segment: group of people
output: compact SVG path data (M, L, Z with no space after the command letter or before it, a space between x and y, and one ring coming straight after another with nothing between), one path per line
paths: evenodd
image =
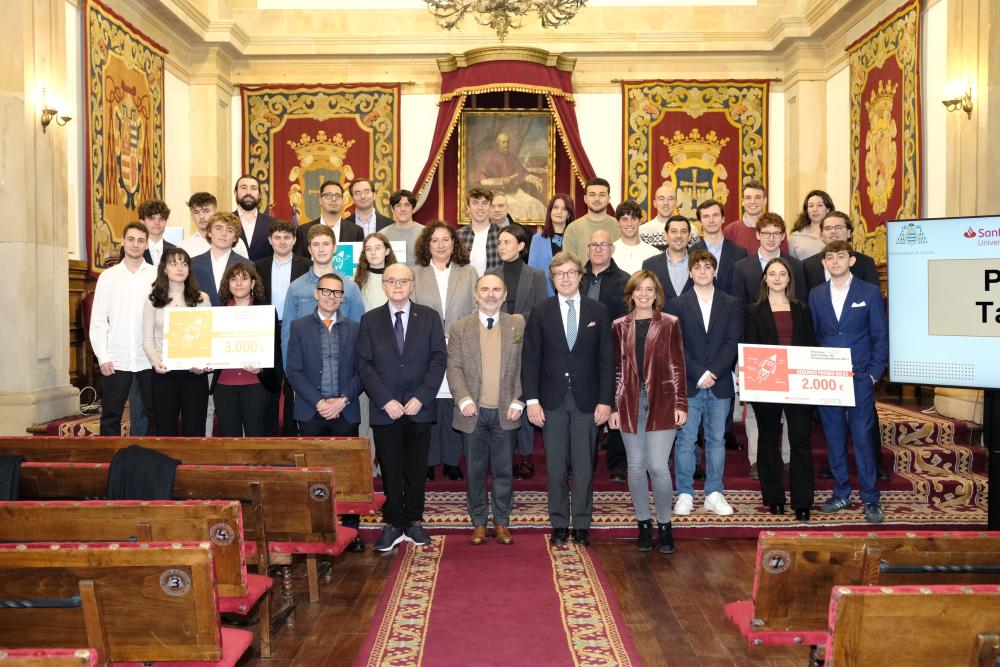
M415 194L403 189L390 195L391 217L375 211L373 183L364 177L347 184L355 212L343 218L344 185L330 180L319 187L320 217L298 227L259 212L260 183L243 175L234 188L236 212L219 212L215 196L198 192L187 202L198 231L176 248L162 238L169 211L162 201L145 202L124 232L121 260L98 279L89 334L103 377L102 435L117 435L127 399L134 434L211 434L210 403L223 436L371 436L384 490L383 529L374 549L388 552L401 542L429 543L423 524L425 482L437 473L461 480L464 455L473 544L493 539L509 545L513 479L532 477L535 429L542 429L553 544L589 544L598 431L603 429L610 472L627 480L638 522L638 549L673 553L671 517L694 512L694 479L704 477L704 509L723 516L734 512L724 496L723 473L736 393L734 378L738 342L851 348L856 407L818 407L836 487L820 510L833 513L851 505L846 438L851 436L866 519L881 522L877 480L878 440L873 441L874 383L882 376L888 356L885 316L873 260L850 246L852 224L823 191L809 192L787 246L783 219L766 211L766 189L756 181L743 185L743 218L726 224L724 204L713 199L699 203L697 240L690 220L676 213L676 190L667 182L655 192L656 216L644 223L641 207L628 200L608 215L610 185L602 178L585 183L586 213L576 218L570 196L556 193L548 203L544 225L533 235L510 219L503 196L477 186L466 195L470 224L458 229L444 221L414 222ZM168 370L162 361L164 308L273 304L276 316L275 368ZM786 506L782 458L789 463L790 504L798 520L809 520L814 496L810 406L757 403L747 407L751 462L760 480L763 506L779 515ZM334 269L337 242L362 242L362 255L352 278ZM668 464L676 440L674 473L678 492L676 503ZM657 530L654 536L648 477L652 484ZM704 469L697 464L699 441L704 446Z

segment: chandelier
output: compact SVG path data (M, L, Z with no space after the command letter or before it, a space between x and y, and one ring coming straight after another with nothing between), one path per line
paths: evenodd
M474 19L481 25L494 28L501 43L505 38L509 29L520 28L523 17L530 11L535 11L539 16L543 28L556 28L568 23L585 4L587 0L425 0L440 27L450 30L456 27L468 13L472 13Z

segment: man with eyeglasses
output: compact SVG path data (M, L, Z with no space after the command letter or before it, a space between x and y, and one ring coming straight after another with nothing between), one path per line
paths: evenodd
M377 455L381 468L386 501L382 508L384 527L373 549L380 552L392 551L398 543L408 540L417 545L428 545L431 540L423 528L424 493L431 427L436 418L435 399L447 368L447 350L441 318L432 308L411 302L414 280L412 270L404 264L396 263L386 268L381 280L388 302L366 313L361 321L357 350L358 362L362 383L371 403L370 420Z
M392 219L374 209L376 193L373 183L369 178L361 177L351 181L348 186L348 191L353 201L354 211L342 220L360 227L363 233L362 240L369 234L379 231L393 223Z
M853 224L849 216L845 213L835 210L829 212L821 222L821 238L826 245L834 241L843 241L852 242ZM850 271L853 276L869 283L880 286L877 269L873 258L865 254L852 249L849 254L856 260L850 267ZM822 253L816 253L802 262L807 286L809 290L829 280L829 274L824 267ZM804 301L808 295L804 294L799 297Z
M549 519L552 526L551 543L556 546L566 544L572 526L574 542L581 546L589 545L593 502L592 479L596 450L596 429L608 420L614 399L615 375L611 321L607 307L598 301L582 296L580 284L582 269L579 258L564 250L553 257L549 270L557 294L536 305L527 323L522 356L522 388L529 420L543 430L547 470ZM571 499L567 473L571 468L573 477Z
M295 254L309 259L308 246L308 232L315 225L322 224L333 229L334 237L339 243L352 242L362 242L365 236L363 231L358 225L341 219L344 199L343 188L339 182L327 180L321 184L319 197L320 211L320 216L304 225L300 225L297 230L294 250Z
M743 313L747 305L756 302L759 295L764 267L769 260L779 256L785 259L791 268L796 299L804 300L808 295L802 263L780 248L785 238L785 223L779 214L768 212L761 215L756 224L756 235L759 245L755 252L733 265L733 294L739 301Z

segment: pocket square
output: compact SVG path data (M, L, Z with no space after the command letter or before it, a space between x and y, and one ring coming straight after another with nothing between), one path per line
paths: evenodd
M859 303L852 303L850 307L855 308L865 307L867 302L863 301Z
M588 323L587 328L596 326L596 321L592 321Z

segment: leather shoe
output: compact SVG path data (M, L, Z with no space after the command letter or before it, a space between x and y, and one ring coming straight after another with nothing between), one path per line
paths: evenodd
M822 469L817 475L822 479L834 479L834 475L829 467Z
M759 477L757 463L752 463L750 468L749 475L750 480L759 480Z
M705 480L705 473L704 468L700 465L696 464L694 473L693 474L693 480Z
M444 464L443 466L444 472L446 476L449 480L456 481L464 479L464 477L460 467L456 465L455 466Z
M435 466L428 466L426 472L426 481L435 481Z
M365 549L364 543L359 535L347 546L347 551L354 553L363 553Z
M785 512L785 508L784 504L770 504L769 507L769 512L773 515L783 515Z
M609 476L611 481L616 482L626 482L626 470L619 468L613 468L609 470Z
M494 530L495 538L498 544L508 545L513 543L513 539L511 534L507 525L495 525Z
M534 467L533 462L529 460L524 460L521 465L521 478L525 480L532 478L534 473Z
M485 544L488 540L487 530L485 525L476 525L471 536L470 541L472 545L480 545Z
M553 546L562 546L566 544L569 536L567 528L554 528L550 537L550 541Z
M811 513L810 509L804 508L799 508L795 510L795 517L797 521L809 521Z
M591 541L590 543L589 529L573 529L573 539L576 544L586 547L591 545Z
M724 446L726 450L737 451L742 449L741 444L737 441L735 437L731 432L724 433Z

